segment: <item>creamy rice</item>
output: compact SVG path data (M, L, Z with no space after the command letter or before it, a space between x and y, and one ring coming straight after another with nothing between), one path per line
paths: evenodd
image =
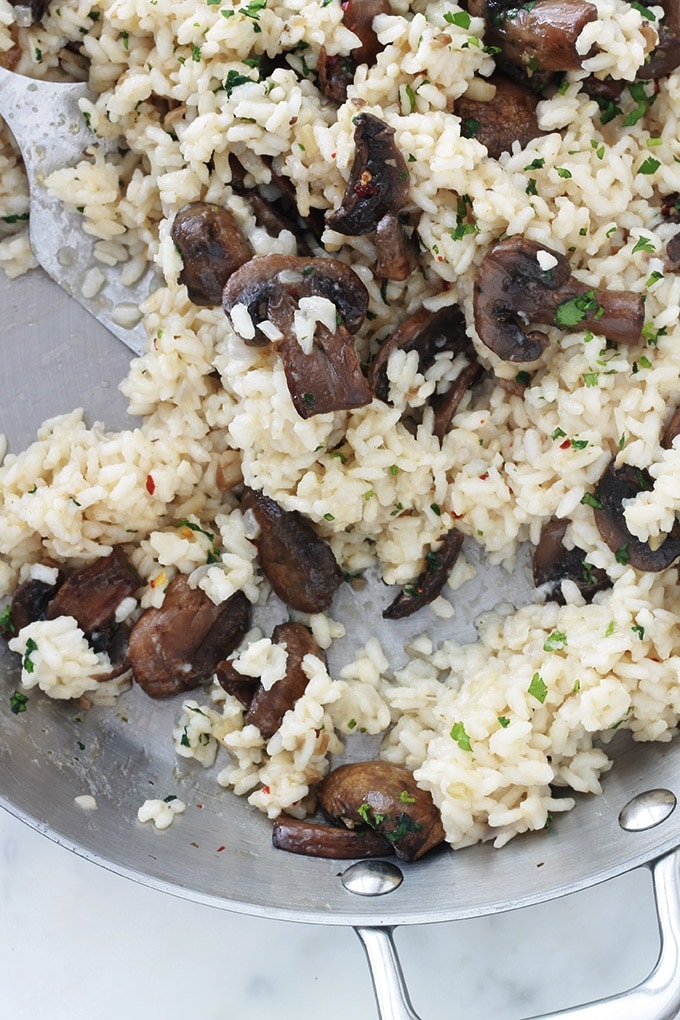
M376 567L387 584L407 584L422 571L423 556L454 526L483 548L490 562L512 568L522 543L535 543L549 518L569 518L566 546L578 545L614 584L587 604L573 582L562 582L563 606L536 593L529 604L486 614L474 643L432 642L427 629L450 618L474 568L461 557L442 596L422 616L422 631L393 662L375 636L333 673L315 655L304 658L309 687L268 742L218 683L180 707L173 739L179 755L216 770L216 780L270 816L313 810L313 788L357 730L381 738L379 755L413 770L420 786L431 791L453 848L539 829L575 803L557 787L597 794L611 762L606 747L620 728L639 740L671 740L680 718L680 633L676 566L650 575L619 561L600 536L587 500L610 460L649 470L654 486L626 504L625 519L635 537L655 540L671 529L680 506L680 447L661 448L661 435L678 401L680 282L664 255L676 227L659 216L665 198L680 190L680 73L660 79L658 94L639 119L631 92L621 92L619 117L603 125L598 105L581 87L587 71L630 84L656 40L655 22L624 0L592 0L599 15L578 40L585 64L537 107L542 135L491 160L478 140L464 137L452 104L470 88L482 91L495 62L482 44L483 19L462 19L455 3L397 0L374 23L382 48L373 66L359 65L346 102L336 108L316 88L314 72L322 45L330 57L358 46L337 0L287 0L221 5L187 0L64 0L32 28L16 28L13 7L0 0L0 53L20 46L17 70L35 77L88 77L95 97L82 107L99 136L124 138L122 152L55 172L49 186L68 204L76 193L85 231L101 239L100 260L126 263L131 277L152 258L165 278L144 309L150 344L121 385L140 427L118 433L85 421L82 410L45 423L26 452L7 454L0 470L0 595L10 595L31 565L48 559L79 567L122 543L143 581L139 608L161 606L167 582L179 571L218 604L240 590L256 605L270 595L238 498L214 485L219 456L233 449L246 483L314 522L348 575ZM369 316L356 338L363 364L407 313L459 303L486 379L464 398L441 443L434 435L428 399L458 376L466 359L445 354L423 373L413 353L395 352L388 363L390 402L301 419L292 405L281 359L268 348L246 346L221 309L193 306L178 278L183 264L169 232L180 206L199 199L229 208L256 254L296 252L289 230L272 239L257 223L247 201L232 189L229 156L235 152L254 186L270 184L270 164L293 182L301 215L339 207L354 157L354 117L362 109L391 126L410 175L406 211L420 238L420 267L404 284L376 278L373 236L348 237L326 227L325 252L350 264L369 290ZM539 264L549 272L556 251L568 256L574 275L588 287L632 291L645 297L645 329L637 346L606 348L602 336L548 327L550 343L538 361L524 366L502 361L480 342L473 323L473 283L483 256L501 236L518 234L541 246ZM25 660L29 640L40 649L22 683L63 699L95 691L103 665L71 620L32 623L9 643ZM34 265L27 239L28 192L16 149L5 131L0 137L0 264L13 276ZM238 649L237 669L278 682L281 650L255 629ZM344 650L345 627L332 611L305 618L321 648ZM319 322L333 323L333 306L324 298L302 302L295 328L304 346ZM182 807L153 801L138 816L161 827ZM260 82L257 63L282 52L289 54ZM422 423L410 429L402 418L406 408L422 408ZM207 533L219 536L217 562L209 562ZM80 56L63 49L70 39L83 45ZM469 230L459 232L463 195ZM529 385L512 388L519 367ZM93 268L85 286L98 287Z

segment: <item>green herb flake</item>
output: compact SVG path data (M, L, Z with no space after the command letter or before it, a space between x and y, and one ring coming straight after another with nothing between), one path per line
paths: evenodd
M644 18L651 21L656 21L656 16L652 11L637 0L629 0L629 6L639 12L642 16Z
M543 679L539 673L535 671L528 689L528 693L538 700L541 704L544 703L547 693L547 687Z
M550 436L554 440L563 438L567 437L565 431L559 427L557 427Z
M642 641L644 637L645 630L643 626L639 625L633 625L631 628L632 631L637 634L638 638Z
M357 725L357 721L353 718L349 720L347 724L347 728L350 730L354 729Z
M29 216L28 212L20 214L13 214L6 216L0 217L3 222L9 224L15 224L19 222L28 220Z
M581 498L580 503L584 505L590 506L595 509L602 509L602 504L597 497L590 493L585 492Z
M589 372L583 374L584 383L586 387L590 388L598 386L599 382L599 373L595 372Z
M415 803L415 797L409 794L407 790L402 790L399 795L399 801L404 804L410 804Z
M589 313L599 308L595 295L595 290L590 290L575 298L565 300L558 305L555 311L555 320L556 324L564 328L574 327L584 320Z
M564 649L567 643L567 637L565 633L557 631L553 631L546 639L543 646L543 650L547 652L553 652Z
M35 668L34 662L32 661L31 656L38 648L38 646L34 639L29 637L26 642L25 650L22 665L23 670L27 673L32 674Z
M260 12L267 7L267 0L250 0L250 2L243 7L239 8L239 12L245 16L254 20L258 21Z
M478 135L481 125L480 121L476 118L472 117L467 117L462 120L461 128L463 137L470 138L474 138Z
M498 722L501 728L506 728L510 725L510 721L507 717L503 716L498 716Z
M612 619L607 627L605 631L605 637L612 636L615 631L615 623Z
M646 237L640 236L637 241L632 250L633 255L634 254L641 251L652 253L656 251L654 244Z
M416 101L416 95L413 89L408 85L404 86L404 90L408 103L409 109L409 113L413 113L415 111Z
M462 750L467 751L472 751L470 739L462 722L455 722L452 727L450 733L451 738L455 741Z
M655 270L650 275L646 281L645 285L647 289L653 286L658 282L664 278L664 274L660 272Z
M636 172L639 175L654 175L661 165L661 162L652 156L648 156L639 167Z
M415 821L408 815L403 813L396 816L395 820L397 824L397 828L390 832L383 831L383 835L392 843L397 843L404 839L406 835L420 831L423 827L421 823Z
M437 503L433 503L431 504L430 505L430 509L437 517L441 516L441 509Z
M15 690L10 697L10 709L13 714L17 715L26 711L27 709L28 697L23 693L17 690Z
M519 371L515 377L515 381L519 384L523 386L528 386L531 381L531 374L525 371Z
M11 605L7 604L0 613L0 636L7 639L17 634L18 632L16 625L13 620L11 610Z
M554 167L559 177L564 179L568 179L572 178L572 172L565 167Z
M335 517L332 513L328 512L323 515L323 519L329 522L335 521Z
M616 550L615 557L616 561L620 564L625 565L629 562L628 542Z
M470 27L471 21L470 15L467 11L449 12L444 13L444 20L448 23L467 30Z
M529 178L525 191L526 195L535 196L538 194L536 182L536 178Z
M531 163L524 167L524 171L528 171L543 168L545 164L545 158L535 158Z
M570 439L570 443L571 447L575 450L583 450L589 445L589 441L587 440Z

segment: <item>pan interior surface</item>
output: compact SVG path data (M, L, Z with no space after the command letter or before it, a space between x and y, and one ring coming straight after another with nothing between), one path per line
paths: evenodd
M178 700L154 702L136 688L121 696L114 708L93 707L84 712L74 703L54 703L38 692L31 692L25 713L11 713L9 700L18 683L17 663L3 644L0 650L1 741L0 746L0 805L62 845L114 871L173 894L229 909L307 922L380 925L437 921L500 911L548 899L611 878L673 849L680 841L680 812L671 810L666 820L640 831L624 831L618 818L631 799L655 788L677 795L678 744L633 744L622 732L609 748L617 764L604 779L604 796L580 798L575 811L560 816L546 832L517 838L500 851L486 844L457 852L439 851L417 864L402 866L404 879L395 890L378 898L354 895L342 885L341 875L349 863L292 856L271 847L271 823L243 800L218 788L214 772L176 758L170 735L179 713ZM0 401L10 452L23 449L44 419L83 405L88 419L116 428L125 421L125 403L116 386L126 371L129 354L112 336L38 271L16 281L0 280L5 313L3 374ZM147 798L180 797L187 809L163 832L137 822L137 810ZM468 641L473 635L472 620L500 599L495 583L491 580L460 616ZM526 566L508 581L507 600L526 583ZM95 797L96 810L84 810L75 799L84 795ZM362 638L360 622L371 630L361 606L357 607L357 641Z

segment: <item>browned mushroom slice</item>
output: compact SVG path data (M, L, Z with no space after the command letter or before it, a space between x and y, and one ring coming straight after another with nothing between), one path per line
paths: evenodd
M418 351L420 372L425 372L433 365L437 354L446 350L457 353L469 350L473 356L472 345L467 335L464 315L457 305L448 305L434 313L423 308L408 317L401 323L381 346L374 359L369 372L369 380L376 398L387 402L389 398L389 385L387 369L390 356L395 349L407 352L414 350Z
M374 272L375 277L402 282L408 279L416 265L416 248L413 238L408 238L396 213L387 212L378 223L375 230L375 240L377 256L377 261Z
M577 586L585 599L590 602L597 592L611 586L607 572L588 563L586 553L576 546L569 550L563 545L563 539L569 523L568 519L553 519L544 526L534 553L533 562L533 579L536 587L549 586L547 593L549 598L561 604L565 602L561 590L561 582L566 579L573 581Z
M666 256L670 263L675 267L680 263L680 232L679 232L669 239L666 245Z
M391 604L382 612L385 619L400 619L411 615L434 600L440 593L459 554L463 543L463 534L455 529L451 529L444 537L438 549L430 551L426 556L426 568L412 584L405 586Z
M392 848L388 841L377 832L368 827L353 829L297 819L281 814L274 822L273 828L272 841L275 848L302 855L324 858L343 860L386 856L392 854Z
M680 434L680 407L678 407L672 416L662 436L661 445L663 448L670 449L676 436Z
M289 606L302 612L313 613L325 611L330 605L336 590L342 582L343 575L327 542L316 533L308 520L296 511L285 511L274 501L259 491L245 487L241 503L245 512L251 512L260 531L255 540L262 569L277 595Z
M133 626L129 638L128 659L136 681L149 696L156 698L171 696L191 689L210 678L219 662L231 653L249 628L251 612L250 604L242 592L236 593L220 605L215 605L202 590L191 588L185 576L177 575L169 584L162 607L147 609Z
M337 260L276 255L253 258L231 277L224 289L223 302L225 311L230 315L237 305L243 305L254 324L267 319L277 327L282 336L272 344L281 356L292 401L298 414L303 418L322 413L356 408L370 403L372 396L361 370L350 334L359 328L367 310L368 294L363 284L350 268ZM324 323L317 322L310 352L303 349L294 330L295 311L301 298L313 295L325 297L334 303L337 311L335 332L331 332Z
M640 492L652 488L651 479L647 471L626 464L617 469L612 461L599 481L594 496L594 519L600 534L620 563L628 563L638 570L654 572L668 568L680 555L680 524L678 520L658 548L652 549L648 542L639 541L628 529L624 517L624 502L635 497Z
M373 65L382 47L373 28L373 20L380 13L391 13L391 7L388 0L343 0L343 24L359 37L361 45L351 50L349 55L328 55L324 46L320 50L317 66L319 81L319 88L326 97L339 104L345 102L348 87L353 81L356 67L361 64Z
M584 57L577 52L576 43L584 27L597 19L597 8L584 0L536 0L522 5L512 0L471 0L470 13L485 16L487 25L487 42L500 47L502 57L531 75L542 72L556 72L581 69Z
M445 836L439 812L428 792L418 787L412 773L404 767L381 761L368 761L340 766L329 773L319 787L319 804L328 818L336 824L342 823L350 828L368 825L390 842L398 859L406 861L416 860L443 841Z
M516 140L523 147L543 133L539 130L536 110L539 97L533 92L503 75L495 74L489 78L489 83L495 86L494 97L487 101L468 99L465 94L456 101L454 110L461 120L461 132L464 137L473 138L486 147L489 156L496 159L504 152L509 152Z
M180 209L174 219L171 229L171 236L182 257L183 267L179 278L181 283L185 284L191 301L200 306L219 306L222 299L222 290L229 276L240 266L251 258L252 252L235 219L229 211L216 205L202 202L192 202Z
M441 442L449 429L452 421L465 394L481 376L483 372L482 367L476 359L468 364L445 392L433 396L430 403L434 414L433 433Z
M318 87L326 98L339 105L346 101L348 86L353 83L356 66L351 56L339 54L329 55L324 45L319 52L317 63Z
M355 119L355 155L349 178L340 207L327 215L326 221L331 228L345 235L362 235L372 232L387 212L397 213L405 203L408 195L408 171L403 157L396 145L394 138L395 132L383 121L370 113L360 113Z
M305 655L311 654L325 662L325 655L317 644L308 628L298 623L279 624L273 631L272 638L273 643L285 645L287 654L286 674L267 690L260 684L256 690L245 719L246 723L256 725L264 738L269 739L279 728L284 715L304 693L309 680L302 667L302 661Z
M514 362L532 362L540 356L548 345L548 336L537 330L525 331L526 321L551 324L567 329L590 329L612 341L631 344L639 339L644 322L644 302L642 296L626 291L610 291L591 288L572 277L568 259L560 253L522 237L510 237L500 242L487 253L479 268L474 286L473 304L475 325L481 341L503 360ZM544 271L538 260L540 252L553 257L554 265Z
M658 4L664 9L664 16L658 27L658 43L647 61L641 65L636 74L638 80L658 79L671 73L680 66L680 6L676 0L658 0Z
M238 672L235 668L232 660L227 659L218 663L215 669L215 675L218 682L223 689L238 700L248 710L259 683L257 678L244 675Z
M71 576L64 582L49 603L46 613L48 620L61 616L70 616L76 619L79 626L87 636L108 630L113 624L117 607L126 598L132 596L141 583L120 547L116 546L108 556L100 558Z
M17 586L13 594L9 609L9 616L13 630L6 632L0 628L0 633L8 639L29 624L45 617L49 603L64 580L64 575L60 570L53 584L35 577L30 577Z
M22 27L26 27L41 22L46 13L51 1L52 0L9 0L11 6L15 8L16 13L17 24Z

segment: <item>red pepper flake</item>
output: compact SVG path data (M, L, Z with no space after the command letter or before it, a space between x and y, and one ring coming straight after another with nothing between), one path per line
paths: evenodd
M271 792L270 788L267 784L262 787L262 791L265 795L269 795Z
M559 448L562 449L568 449L571 447L571 443L569 439L566 439L561 443Z
M335 152L333 152L330 157L332 159L336 159L337 155L337 153Z
M145 485L146 491L151 495L153 495L155 491L155 483L153 477L149 474L146 478Z
M222 852L227 848L223 845L219 847L218 847L216 851L218 853Z
M489 477L489 473L487 472L484 473L479 476L480 481L481 480L487 480Z
M372 183L373 176L368 170L364 170L359 179L354 186L355 193L360 197L368 197L375 193L376 189L376 185Z

